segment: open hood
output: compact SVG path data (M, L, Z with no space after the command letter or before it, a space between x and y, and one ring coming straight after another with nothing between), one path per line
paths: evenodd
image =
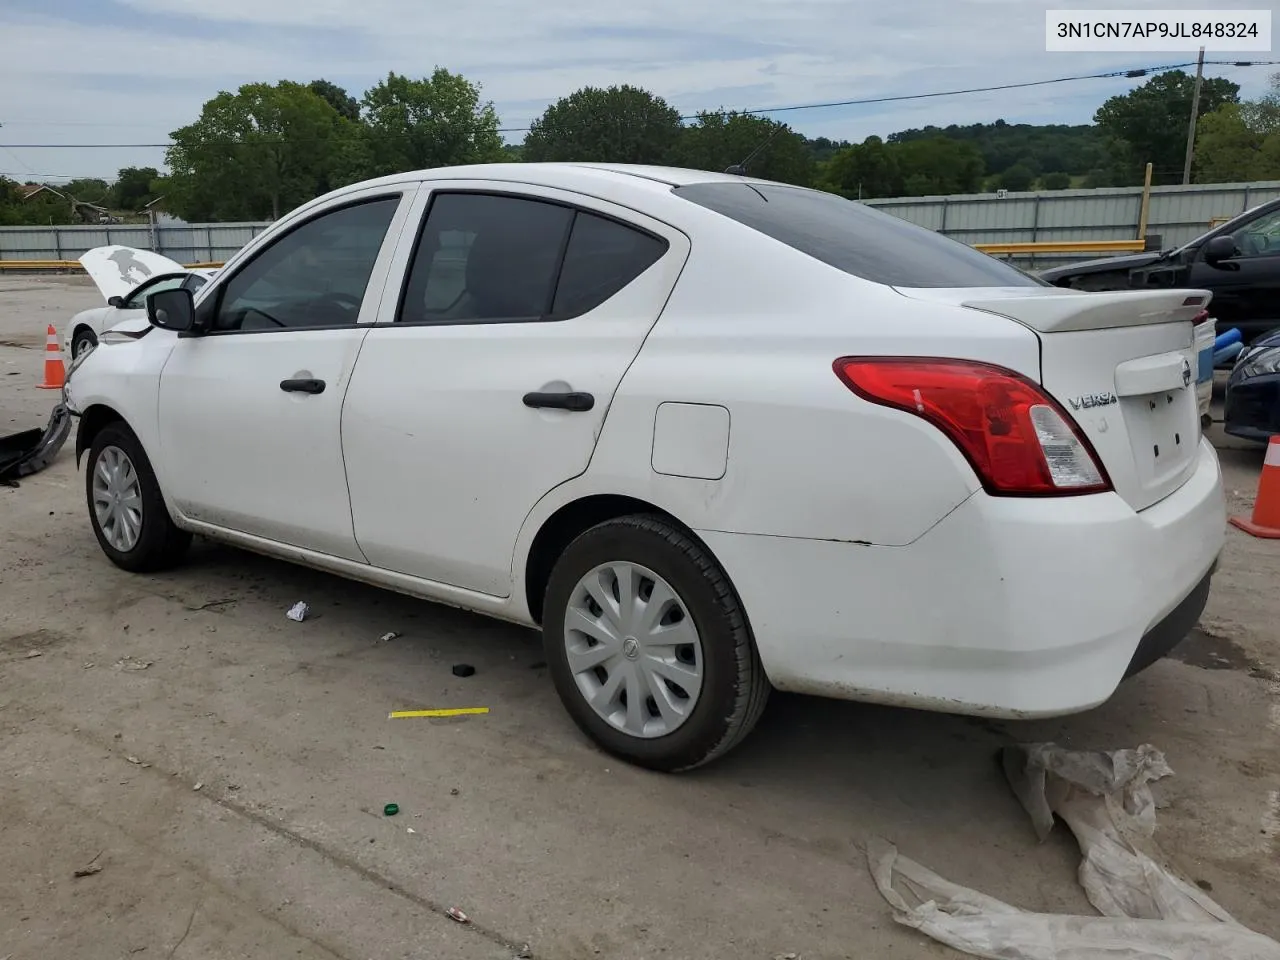
M144 281L158 275L185 272L186 267L162 255L149 251L117 245L111 245L94 248L84 253L78 260L107 300L115 296L123 297Z

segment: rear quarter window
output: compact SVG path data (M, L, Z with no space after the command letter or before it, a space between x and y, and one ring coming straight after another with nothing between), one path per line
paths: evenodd
M732 219L850 275L881 284L910 288L1039 287L1046 283L965 244L862 204L820 191L773 184L714 182L673 187L675 195Z

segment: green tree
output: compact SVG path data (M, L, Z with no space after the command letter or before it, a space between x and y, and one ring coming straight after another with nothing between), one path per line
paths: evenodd
M0 226L63 224L79 222L72 208L70 198L55 190L41 192L27 199L17 183L0 176Z
M1018 163L1008 168L998 176L998 183L1002 188L1012 192L1022 192L1030 190L1035 178L1034 173L1026 164Z
M1150 162L1154 167L1153 183L1180 183L1186 148L1186 133L1190 117L1195 79L1179 69L1156 74L1144 84L1127 94L1111 97L1096 111L1094 119L1101 132L1115 139L1119 148L1113 155L1113 178L1121 185L1141 182L1145 163ZM1238 102L1239 85L1222 78L1206 78L1203 83L1198 110L1198 118L1215 111L1225 104Z
M1264 136L1246 125L1240 104L1227 104L1202 118L1198 124L1194 165L1197 181L1205 183L1238 182L1247 181L1253 178Z
M1056 171L1045 174L1040 181L1044 190L1062 190L1071 187L1071 178L1068 173L1060 171Z
M817 179L817 187L851 199L866 199L901 196L903 192L903 179L895 149L876 136L870 136L863 143L849 146L835 153L822 167Z
M366 92L363 100L369 176L376 176L434 167L496 161L502 159L503 141L498 131L499 119L491 102L481 102L480 86L443 68L436 68L430 77L415 80L394 73Z
M119 170L113 192L113 202L117 208L127 211L138 211L156 196L152 191L153 183L159 179L159 173L155 168L149 167L140 168L128 167Z
M331 105L338 114L348 121L356 122L360 120L360 102L343 88L325 79L320 79L311 82L307 87Z
M529 161L588 161L643 164L668 163L683 130L679 111L654 94L634 86L625 85L606 88L585 87L555 102L533 123L524 141L524 160Z
M927 140L917 140L891 145L903 177L903 196L946 195L978 192L982 184L985 168L981 153L973 143L939 137Z
M805 143L816 166L828 161L837 153L853 145L847 140L836 141L825 137L808 138Z
M302 84L284 80L274 85L259 83L243 85L236 93L222 92L204 104L199 120L172 133L173 143L165 158L170 169L168 207L187 220L218 220L274 218L329 189L338 143L349 134L347 125L328 102Z
M59 189L63 192L79 201L106 206L113 202L114 198L111 185L103 179L97 178L80 178L69 181Z
M683 129L671 152L670 163L683 167L721 172L733 165L740 164L754 153L746 171L750 176L808 187L813 180L813 162L805 138L791 130L787 125L755 115L732 112L701 112L692 125Z

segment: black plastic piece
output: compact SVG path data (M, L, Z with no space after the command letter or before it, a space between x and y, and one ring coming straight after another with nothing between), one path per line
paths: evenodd
M1207 604L1212 576L1218 567L1216 561L1211 569L1180 604L1147 632L1141 639L1124 674L1125 680L1136 675L1166 656L1183 641L1197 624Z
M477 672L473 665L466 664L458 664L453 666L452 671L454 676L463 678L472 676Z
M594 406L594 398L592 394L583 392L558 392L550 393L533 392L524 394L523 401L527 407L536 408L561 409L576 412L583 412L590 411Z
M71 412L65 404L59 403L54 409L47 425L43 430L35 429L0 438L0 484L17 487L17 479L41 471L51 463L67 439L71 426Z
M280 382L280 388L287 392L299 392L311 394L321 394L325 389L325 381L317 379L287 379Z

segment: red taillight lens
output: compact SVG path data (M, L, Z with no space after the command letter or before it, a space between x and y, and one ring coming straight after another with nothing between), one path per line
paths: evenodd
M988 493L1009 496L1039 496L1081 494L1111 490L1111 484L1091 447L1062 408L1029 379L1001 367L963 360L914 358L844 357L834 363L835 374L858 396L870 402L902 410L927 420L951 438L970 462Z

